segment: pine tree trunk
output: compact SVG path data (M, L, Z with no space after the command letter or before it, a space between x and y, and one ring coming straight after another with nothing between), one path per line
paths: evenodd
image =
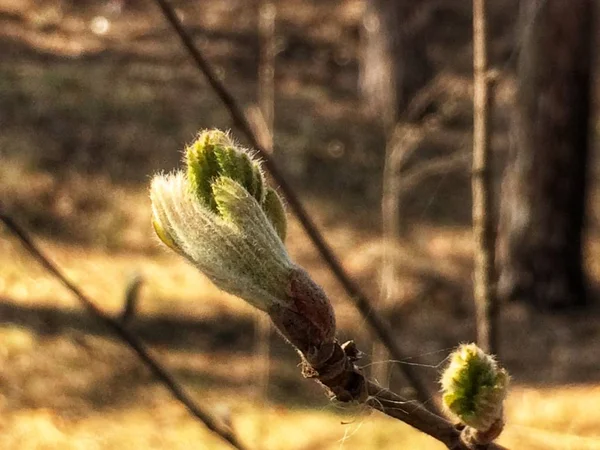
M590 70L593 5L593 0L550 0L539 2L523 0L521 13L525 14L521 54L519 62L516 112L513 127L513 144L503 182L498 243L499 294L505 298L522 300L542 309L571 308L584 305L586 301L582 253L582 236L585 216L590 102Z

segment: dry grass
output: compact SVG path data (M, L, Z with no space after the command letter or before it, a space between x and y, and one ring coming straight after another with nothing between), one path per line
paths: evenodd
M252 352L252 313L240 300L221 294L190 267L167 255L108 254L45 241L44 248L93 298L99 299L105 309L118 313L128 276L133 267L149 280L142 293L140 313L134 326L154 348L158 355L206 408L229 419L251 448L272 449L380 449L405 448L442 449L436 442L396 422L359 408L349 408L328 403L318 388L299 376L295 357L276 336L268 408L256 408ZM2 240L1 247L3 323L0 327L0 408L2 412L0 449L45 449L190 448L227 448L188 416L115 339L88 319L64 290L28 260L10 240ZM507 406L507 428L501 442L515 449L577 449L600 448L599 417L595 412L600 390L592 385L535 387L522 387L518 380L537 368L516 369L516 383ZM412 327L434 335L431 313ZM341 326L348 327L361 322L346 307ZM447 352L438 346L431 358L439 363ZM433 379L438 370L431 366L423 374ZM301 241L295 232L290 242ZM423 350L413 349L416 357ZM159 320L172 320L170 325Z
M36 407L10 408L4 399L0 424L0 447L7 449L103 449L107 450L124 448L179 449L195 448L206 449L226 449L225 445L192 420L179 404L175 403L161 387L145 385L142 392L123 389L120 395L126 405L105 405L101 408L70 408L67 412L58 406L44 406L44 400ZM209 390L198 389L198 399L214 413L228 418L245 443L252 448L285 450L392 449L398 448L443 449L435 441L393 420L361 409L329 405L314 409L298 409L283 405L257 409L248 399L248 393L241 395L234 390L222 390L217 387ZM514 389L507 405L508 426L500 442L514 449L567 449L580 450L600 448L600 436L597 425L599 418L594 412L600 397L598 388L580 388ZM21 329L5 327L2 333L3 364L20 364L19 360L35 353L40 339ZM26 383L20 387L29 391L37 390L47 404L49 397L65 395L64 387L87 383L78 380L79 373L62 373L64 386L48 380L55 373L45 374L47 378L38 385ZM55 355L55 368L61 367L64 361ZM126 397L134 395L137 401L129 403ZM228 375L220 374L218 380L225 381ZM108 371L119 370L106 363ZM111 389L115 386L103 385L99 389ZM56 341L52 346L62 345Z

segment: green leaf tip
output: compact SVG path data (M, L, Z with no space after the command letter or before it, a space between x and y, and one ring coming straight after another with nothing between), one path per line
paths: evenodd
M191 191L195 193L199 200L216 213L216 204L212 196L212 182L219 176L220 168L217 156L217 148L225 148L230 142L227 135L221 132L204 131L200 134L194 143L186 148L185 156L185 160L187 167L187 178Z
M213 183L221 177L227 177L237 182L253 196L260 205L264 202L265 188L265 180L259 164L250 157L249 153L234 142L228 133L218 130L206 130L201 132L193 143L186 148L185 157L187 168L187 176L191 189L203 203L209 207L213 212L218 213L217 205L214 198Z
M474 344L462 344L450 355L450 363L443 373L441 379L443 402L448 411L466 425L483 432L489 430L493 425L502 420L503 412L503 403L507 393L509 382L509 376L505 369L501 368L493 357L487 354Z
M273 189L269 187L266 193L263 209L267 217L271 223L282 242L285 242L287 231L287 220L284 205L282 200L278 193Z
M174 251L179 252L180 250L178 246L175 242L171 235L163 228L162 224L158 221L156 217L152 217L152 222L153 228L158 238L166 245Z
M215 187L222 178L228 178L236 182L254 198L263 210L282 242L286 239L287 223L283 202L277 192L268 186L260 164L252 158L248 151L235 143L228 133L218 130L206 130L200 132L196 140L186 148L185 160L187 167L187 179L191 190L203 204L213 212L224 217L228 215L225 207L219 207L216 197Z

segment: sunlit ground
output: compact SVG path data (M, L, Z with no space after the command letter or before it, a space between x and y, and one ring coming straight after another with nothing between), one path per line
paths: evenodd
M254 313L238 299L222 295L190 267L165 253L147 257L79 250L42 241L43 247L73 280L108 311L117 315L122 305L124 289L134 267L147 281L141 292L139 310L131 326L149 342L158 357L188 389L203 407L230 423L246 445L259 449L342 449L443 448L437 442L396 421L358 406L349 407L328 402L315 383L301 378L295 355L274 335L269 385L266 400L258 376L263 367L254 355L253 328ZM44 449L191 448L228 448L197 422L145 370L131 352L86 314L68 293L31 261L6 233L1 243L2 283L0 342L0 402L1 418L0 449ZM596 406L600 400L600 387L589 385L524 386L519 380L520 371L527 373L536 369L520 368L507 404L507 426L500 442L514 449L600 449L599 415ZM436 363L441 363L449 349L432 349L422 373L432 381L437 375ZM336 301L342 314L341 327L360 322L341 299ZM416 350L412 354L417 362L428 358ZM528 364L524 353L535 350L524 344L522 365ZM549 368L547 379L559 376ZM290 247L298 239L292 234ZM389 362L396 370L400 364ZM410 409L410 403L398 407Z

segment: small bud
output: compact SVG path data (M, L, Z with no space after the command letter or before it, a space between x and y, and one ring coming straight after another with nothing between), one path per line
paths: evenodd
M500 367L492 356L486 354L474 344L463 344L450 355L450 363L443 373L441 379L444 406L464 424L484 433L502 423L503 409L503 402L506 396L509 382L508 372Z

